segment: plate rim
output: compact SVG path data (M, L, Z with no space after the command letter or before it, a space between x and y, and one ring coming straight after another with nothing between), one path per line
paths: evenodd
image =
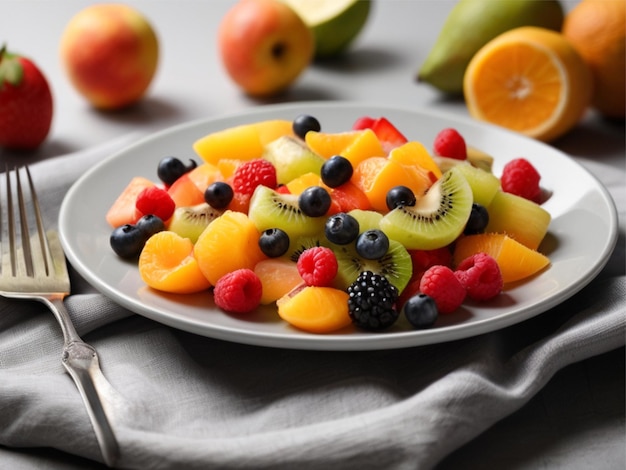
M610 258L618 239L618 215L614 200L602 182L581 164L562 151L553 147L492 124L475 121L469 118L427 108L414 109L409 107L361 101L304 101L263 105L245 110L199 118L171 126L141 137L135 142L111 154L86 171L71 185L63 199L59 213L59 236L69 262L87 282L111 300L135 313L169 326L204 336L244 344L293 349L336 350L361 350L396 349L457 340L498 330L526 320L542 313L574 295L591 282L602 270ZM200 126L240 119L252 120L259 116L297 110L321 108L331 109L338 107L394 111L436 118L452 123L457 122L467 126L484 128L489 132L503 133L542 145L566 158L595 183L595 188L606 205L610 230L600 255L583 277L544 301L541 305L541 310L529 312L523 310L515 315L501 315L496 322L489 318L468 323L456 324L425 330L398 331L369 335L338 335L322 335L311 334L292 336L265 331L260 335L220 326L218 330L211 329L210 333L197 331L198 324L184 319L173 320L158 309L143 306L121 294L114 288L102 282L80 258L70 241L68 224L71 201L83 184L105 167L122 156L155 140L161 139ZM491 328L493 322L498 324L495 328Z

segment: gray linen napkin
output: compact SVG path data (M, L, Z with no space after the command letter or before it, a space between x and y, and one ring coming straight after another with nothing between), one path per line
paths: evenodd
M198 336L163 326L122 309L76 278L67 305L81 335L98 349L105 375L126 401L147 410L139 419L117 418L115 428L121 447L120 468L145 469L211 468L392 469L434 468L445 457L527 403L563 367L624 345L626 321L622 224L620 245L602 274L572 299L533 319L494 333L449 343L389 351L355 352L327 352L282 350L241 345ZM43 468L41 459L17 453L22 448L53 448L62 451L48 455L48 468L85 468L101 460L92 429L76 388L60 364L61 335L53 317L36 303L0 301L0 468ZM59 203L72 182L89 167L127 141L123 139L106 146L34 165L31 169L43 200L47 219L56 220ZM590 169L609 184L624 219L623 175L615 177L613 169L590 163ZM78 460L67 466L62 452Z

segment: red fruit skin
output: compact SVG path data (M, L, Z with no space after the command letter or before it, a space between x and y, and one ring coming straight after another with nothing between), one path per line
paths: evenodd
M165 222L169 220L175 211L176 205L174 201L166 190L156 186L143 189L137 197L135 205L138 212L143 215L147 215L151 214L155 215Z
M44 75L32 61L26 58L0 51L0 146L16 150L33 150L40 146L48 135L51 126L53 114L53 100L50 88ZM22 78L13 83L9 76L14 67L21 67L23 72Z
M459 280L466 290L468 297L474 300L481 301L486 301L496 296L501 292L503 285L503 281L500 269L496 261L492 257L485 253L477 253L462 261L458 266L455 275Z
M260 279L252 270L243 268L233 271L225 275L218 280L214 288L214 300L217 306L225 311L235 313L247 313L257 308L260 304L262 293L262 284Z
M504 166L501 179L502 190L509 193L522 197L535 202L538 202L541 194L540 181L541 176L537 170L527 159L519 157L510 161Z
M324 247L313 247L305 250L299 257L297 263L297 268L300 275L308 286L329 286L337 273L338 267L338 263L335 254L330 248Z

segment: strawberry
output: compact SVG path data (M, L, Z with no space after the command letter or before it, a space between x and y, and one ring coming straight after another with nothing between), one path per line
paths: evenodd
M356 121L353 125L353 130L371 129L382 143L389 150L408 142L408 140L386 117L380 117L375 119L368 116L363 116Z
M53 104L52 95L47 80L35 64L27 58L6 51L6 46L2 46L0 53L0 146L20 150L32 150L38 147L46 138L50 129L53 113Z

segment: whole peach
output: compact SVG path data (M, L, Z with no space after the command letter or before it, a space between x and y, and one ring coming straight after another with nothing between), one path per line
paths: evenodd
M88 7L76 14L68 23L61 38L60 49L61 58L70 79L75 88L94 106L101 109L117 109L126 107L140 100L146 92L156 72L159 55L158 39L153 28L144 15L129 6L121 4L97 4Z
M314 51L314 40L312 32L298 15L287 5L277 0L241 0L227 12L220 24L218 35L219 50L225 67L231 78L247 93L254 96L268 96L276 94L286 89L296 80L313 59Z

